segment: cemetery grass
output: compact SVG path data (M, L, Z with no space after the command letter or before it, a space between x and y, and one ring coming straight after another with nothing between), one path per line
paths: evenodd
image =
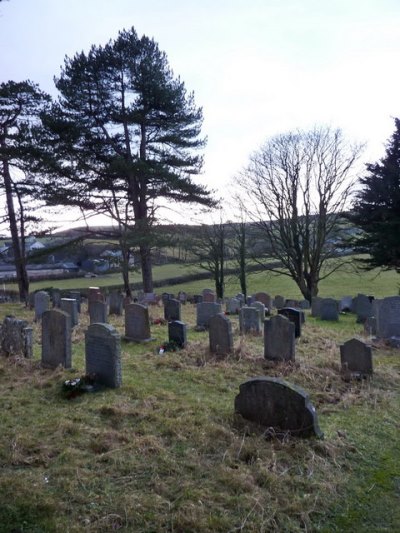
M0 531L42 532L63 531L207 532L334 531L395 531L399 524L400 472L399 468L400 362L398 351L381 346L374 348L374 378L370 381L344 382L339 375L339 344L353 336L363 338L362 328L351 315L340 315L340 323L328 323L308 317L301 337L297 342L296 365L270 365L263 359L262 338L253 336L239 337L237 319L233 316L235 344L234 353L224 359L208 354L208 334L194 331L195 318L194 307L186 304L183 308L183 319L189 326L187 349L159 356L157 349L167 338L166 325L152 325L153 342L141 345L122 342L123 387L116 390L105 390L67 400L61 393L62 381L84 374L84 331L89 322L84 308L80 325L73 330L73 370L47 370L40 367L40 328L34 323L35 335L34 357L31 361L13 357L0 359L0 383L2 406L0 501ZM241 382L258 375L281 377L307 390L316 409L326 438L306 440L268 434L233 414L233 403ZM33 313L18 305L2 305L3 312L33 321ZM115 317L110 321L123 334L123 319ZM153 319L161 317L162 308L151 307Z

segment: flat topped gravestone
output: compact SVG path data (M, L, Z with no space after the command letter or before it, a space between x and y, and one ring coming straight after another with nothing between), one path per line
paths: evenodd
M121 386L122 382L121 357L121 339L119 334L114 327L108 324L93 324L88 327L85 337L86 374L95 374L96 383L112 388L117 388Z
M354 300L354 308L357 315L357 323L364 323L366 319L372 315L372 304L371 300L367 295L359 293Z
M210 319L214 316L222 312L222 308L221 304L213 302L201 302L196 305L197 316L196 319L196 324L198 328L208 328Z
M137 342L147 342L153 340L151 337L149 315L148 308L143 305L135 303L127 305L125 309L125 340Z
M108 323L108 307L106 302L96 301L92 301L89 306L89 310L90 324L97 323Z
M267 429L273 430L275 434L289 434L299 437L310 437L314 436L322 438L323 434L319 427L315 409L309 400L309 396L302 389L279 378L259 377L250 380L240 385L240 391L234 402L235 413L239 414L244 418L253 422Z
M278 310L278 314L284 316L290 320L295 326L295 337L297 338L301 336L302 315L304 315L304 312L298 309L293 308L289 307L284 307Z
M231 322L224 314L220 313L210 319L209 326L209 342L210 352L216 353L218 355L227 355L233 351L233 339Z
M286 317L282 315L277 315L264 322L264 355L265 359L273 361L279 361L283 362L295 360L295 325Z
M285 306L285 299L284 297L280 295L276 295L274 299L274 304L277 309L279 309Z
M68 313L71 317L71 327L75 327L79 323L78 312L77 302L76 299L68 298L61 298L61 310L62 310Z
M1 326L0 341L0 352L5 355L9 356L12 355L22 355L27 358L31 358L33 351L33 329L29 327L27 321L18 319L11 315L5 317Z
M336 300L331 298L323 298L320 304L320 315L321 320L332 321L336 321L339 319L338 308L338 304Z
M241 307L239 314L239 318L240 334L247 334L249 333L259 335L262 333L262 321L260 315L259 309L256 307Z
M164 303L164 316L165 320L170 321L180 321L181 319L181 303L180 301L176 299L170 298L171 299L167 299Z
M122 294L118 291L112 291L109 296L109 314L112 315L118 315L118 316L122 315L123 311L123 304L124 298Z
M353 377L358 378L368 377L373 374L372 359L372 347L357 339L353 338L346 342L340 346L341 364L341 370L344 377L349 379Z
M392 337L400 337L400 296L394 296L390 297L387 297L380 301L377 307L377 336L384 339L388 339Z
M44 291L39 291L34 294L35 321L39 321L41 318L43 313L49 309L50 305L50 297L48 293Z
M187 344L187 325L181 321L169 321L168 324L168 335L169 341L175 342L180 348L184 348Z
M43 312L42 319L42 351L41 360L42 366L49 368L55 368L60 365L66 368L71 368L71 354L72 350L71 337L71 317L67 312L56 309Z

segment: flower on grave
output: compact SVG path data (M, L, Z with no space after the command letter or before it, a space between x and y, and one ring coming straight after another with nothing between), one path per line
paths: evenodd
M178 344L174 341L167 341L160 345L158 349L158 353L159 355L163 355L166 352L174 352L179 350L180 348Z

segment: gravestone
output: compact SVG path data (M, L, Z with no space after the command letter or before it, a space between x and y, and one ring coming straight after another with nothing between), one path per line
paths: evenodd
M371 301L369 297L363 294L358 294L355 300L355 312L357 315L357 323L364 323L367 318L373 315L372 310L372 305Z
M45 311L49 310L50 304L50 297L48 293L44 291L39 291L34 294L35 321L36 321L40 320L42 315Z
M105 302L95 301L90 302L89 310L90 324L97 323L107 323L108 321L107 305Z
M145 305L154 305L158 303L158 296L153 292L145 292L141 298L140 297L140 302Z
M323 434L319 427L317 416L314 406L310 403L309 396L302 389L279 378L265 377L260 377L249 380L240 385L239 392L235 399L234 407L236 413L270 431L272 436L289 434L298 437L310 437L315 436L322 439Z
M53 287L51 296L53 308L60 308L61 302L61 290Z
M369 317L365 320L364 325L364 332L366 335L373 336L377 335L377 320L375 316L371 317Z
M259 312L261 323L262 325L265 319L266 313L268 310L264 304L264 303L258 301L254 301L256 302L253 302L252 307L255 307Z
M181 348L186 347L187 343L187 325L181 321L170 321L168 324L168 334L169 340L174 342Z
M382 299L376 307L377 313L377 336L384 339L388 339L392 337L400 337L400 296L393 296Z
M121 339L119 334L114 327L108 324L103 324L97 323L89 326L85 335L85 348L86 370L86 374L95 374L97 383L112 388L117 388L121 386L122 382L121 357Z
M193 303L197 305L198 303L202 303L203 301L203 299L202 295L194 295L193 298Z
M272 301L272 297L268 294L264 292L257 292L257 293L253 295L253 301L258 301L264 304L264 305L268 310L269 313L272 309L273 305Z
M285 307L278 310L278 314L287 317L295 326L295 338L299 338L301 336L302 314L304 314L302 311L294 308Z
M125 310L128 305L132 303L133 303L132 297L130 296L124 296L123 299L123 309Z
M320 312L322 299L321 297L316 296L311 298L311 316L315 317L319 317L320 316Z
M218 355L227 355L233 351L233 339L231 322L224 314L220 313L210 319L209 324L209 342L210 352L216 353Z
M204 289L202 292L202 301L205 302L209 303L213 303L216 301L216 297L215 292L210 289Z
M123 313L123 308L124 298L122 294L118 291L112 291L109 296L109 313L110 315L114 315L121 316Z
M91 302L96 301L104 302L104 297L99 287L89 287L88 292L88 306L89 306Z
M255 307L241 307L239 314L239 318L240 334L246 334L250 333L258 335L262 333L261 329L262 325L259 309Z
M81 311L81 295L79 291L70 291L68 297L77 301L77 310L79 314Z
M279 309L285 306L285 299L284 297L280 295L276 295L274 299L274 306L278 309Z
M41 360L42 366L49 368L55 368L61 365L66 368L71 368L72 359L71 328L71 316L63 310L54 309L45 312L42 316L42 347Z
M244 305L245 299L245 297L243 293L239 293L234 297L239 300L241 306Z
M305 310L311 309L310 308L310 302L308 300L304 299L299 302L299 305L300 309Z
M250 306L251 306L254 301L254 297L252 296L247 296L245 305Z
M353 338L346 342L340 346L341 366L341 371L346 378L354 377L359 378L371 376L373 372L372 361L372 347L357 339Z
M239 299L237 298L229 298L226 303L226 313L230 315L233 314L238 314L238 311L239 313L241 307L241 303Z
M294 308L298 308L299 306L299 301L294 299L286 299L285 301L285 305L284 307Z
M352 296L345 296L340 300L339 305L339 312L352 312L353 308L353 300Z
M336 300L331 298L323 298L320 304L320 316L321 320L332 321L336 321L339 319L338 308L338 304Z
M197 327L201 327L208 328L210 319L218 314L222 312L222 305L218 303L208 302L197 303L196 308L197 314L196 323Z
M71 317L71 327L75 327L79 323L77 306L77 301L74 299L66 298L62 298L61 301L61 310L62 310L68 313Z
M165 320L170 321L180 321L181 319L181 304L179 300L175 299L169 299L165 301L164 308L164 316Z
M152 340L150 330L150 324L148 308L141 304L133 303L126 306L125 311L125 339L129 341L140 342L147 342Z
M264 355L265 359L273 361L281 361L283 362L295 360L295 325L286 316L280 315L276 315L264 322Z
M187 300L187 293L183 291L179 291L178 294L178 299L181 303L182 304L186 304Z
M21 355L27 358L32 358L33 352L33 329L29 326L27 321L18 319L11 315L5 317L1 326L0 343L1 353L6 356L17 355Z

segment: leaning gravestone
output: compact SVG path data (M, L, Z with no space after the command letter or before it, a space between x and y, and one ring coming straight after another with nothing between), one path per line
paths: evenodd
M338 308L338 304L336 300L331 298L323 298L320 304L320 316L321 320L330 321L336 321L339 319Z
M71 317L71 327L75 327L79 322L78 316L77 301L74 299L66 298L62 298L61 301L61 310L62 310L68 313Z
M208 328L210 319L218 314L222 312L222 308L221 304L212 302L201 302L203 303L198 303L196 307L197 313L196 323L197 327L201 327Z
M165 320L170 321L180 321L181 319L181 304L179 300L175 299L169 299L165 301L164 306L164 316Z
M282 315L276 315L264 322L264 355L265 359L273 361L281 361L283 362L295 360L295 326L289 319Z
M147 342L152 340L150 330L150 324L148 308L141 304L133 303L126 306L125 311L125 339L129 341L140 342Z
M309 397L302 389L279 378L265 377L259 377L250 380L240 385L240 393L236 396L234 405L235 411L243 417L271 431L272 435L289 434L298 437L310 437L315 436L322 439L323 434L319 427L317 416L314 406L310 402Z
M187 344L187 325L181 321L170 321L168 324L168 336L170 342L175 342L180 348L184 348Z
M123 312L123 303L124 299L122 294L118 291L113 291L110 293L109 300L109 313L110 315L114 315L121 316Z
M218 355L227 355L233 351L233 338L231 321L221 313L209 319L209 342L210 352L216 353Z
M259 309L255 307L241 307L239 314L239 318L240 334L246 334L250 333L258 335L262 333L261 329L262 325Z
M56 309L45 311L42 316L42 351L41 360L42 366L49 368L55 368L61 365L66 368L71 368L71 317L67 312Z
M341 364L341 370L344 376L348 378L354 377L358 378L371 376L373 372L372 361L372 347L357 339L353 338L346 342L340 346Z
M117 388L121 386L122 382L121 357L121 339L119 334L114 327L108 324L90 324L85 335L86 374L94 374L96 382L102 385L112 388Z
M302 314L304 314L304 312L300 310L293 308L285 307L278 310L278 314L287 317L295 326L295 337L297 338L301 336Z
M45 311L49 310L50 304L50 297L48 293L44 291L39 291L35 293L34 298L35 317L35 321L36 321L40 320L42 315Z
M90 324L99 323L107 323L108 319L107 315L108 315L107 305L105 302L95 301L90 302L89 310Z
M22 355L26 358L32 358L33 350L33 329L29 327L27 321L18 319L13 316L6 316L1 327L0 342L1 350L0 348L1 353L8 356L13 355Z
M377 336L384 339L388 339L392 337L400 337L400 296L394 296L390 297L387 297L380 301L379 305L376 307L377 311Z

